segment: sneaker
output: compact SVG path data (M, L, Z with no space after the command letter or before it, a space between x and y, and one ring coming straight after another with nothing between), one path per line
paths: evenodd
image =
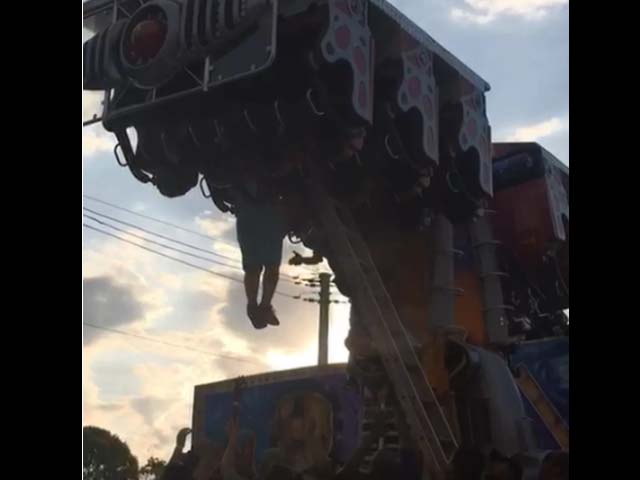
M279 320L276 315L275 311L271 305L268 305L259 307L261 316L268 325L275 326L279 326L280 324Z
M247 315L255 329L263 329L267 327L267 322L262 314L258 305L247 305Z

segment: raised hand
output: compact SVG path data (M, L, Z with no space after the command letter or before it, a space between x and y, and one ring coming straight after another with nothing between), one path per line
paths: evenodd
M303 261L303 257L299 253L294 251L293 253L293 257L290 258L288 262L289 265L297 266L302 265Z
M185 445L187 436L193 432L190 428L182 428L178 433L176 439L176 448L183 450Z

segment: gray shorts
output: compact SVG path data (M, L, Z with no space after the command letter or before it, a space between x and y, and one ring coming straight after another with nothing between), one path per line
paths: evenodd
M243 269L245 272L259 270L264 267L281 265L283 240L286 233L286 227L284 215L280 208L272 203L256 203L249 201L245 201L236 206L236 222L237 238L241 249Z

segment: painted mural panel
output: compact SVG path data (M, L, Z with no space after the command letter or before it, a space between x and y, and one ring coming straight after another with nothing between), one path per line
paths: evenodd
M196 387L194 407L194 447L208 458L198 473L198 480L233 478L241 479L286 477L291 473L302 474L305 479L323 478L322 472L345 462L358 445L361 410L361 400L356 390L347 386L343 365L302 369L247 378L238 389L238 382L230 381ZM237 456L236 467L225 466L223 461L224 454ZM229 470L234 470L238 476L229 475Z
M569 339L565 337L554 339L530 342L526 342L519 345L511 357L512 366L524 365L543 391L545 395L553 405L566 423L570 425L569 392ZM547 429L535 409L523 395L523 399L527 413L533 421L533 428L541 448L552 449L560 448Z

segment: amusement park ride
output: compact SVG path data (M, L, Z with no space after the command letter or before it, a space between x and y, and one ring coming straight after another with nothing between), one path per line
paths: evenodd
M363 459L359 469L365 472L393 429L397 447L415 451L425 479L464 478L461 452L480 451L490 463L490 451L510 460L521 475L501 478L541 478L551 451L568 451L568 317L562 312L569 308L569 169L536 143L493 143L484 100L490 85L385 0L90 0L84 3L85 27L94 34L84 45L84 89L103 92L102 115L95 119L117 137L116 157L140 182L153 185L163 196L178 197L198 185L222 212L233 212L233 188L248 167L268 176L283 170L281 198L294 219L289 233L329 260L338 288L351 300L350 363L249 377L243 390L296 390L301 381L317 395L331 391L344 404L348 389L353 410L333 415L326 455L344 464L380 411L391 410L395 419ZM216 409L231 404L231 381L196 387L192 444L216 443ZM344 157L344 144L365 132L364 148ZM258 433L257 456L270 445ZM299 402L321 413L323 402ZM256 425L269 423L264 414L253 413ZM138 137L135 149L130 136L134 128Z

